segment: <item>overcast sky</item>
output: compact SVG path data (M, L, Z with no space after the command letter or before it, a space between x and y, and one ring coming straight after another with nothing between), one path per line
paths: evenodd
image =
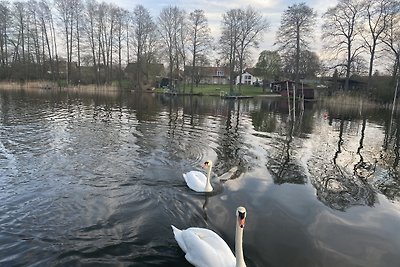
M264 35L264 42L260 45L260 49L254 52L253 56L256 60L260 51L267 49L274 50L273 44L275 40L276 31L280 24L281 14L285 10L292 4L304 2L316 11L319 17L330 7L334 6L337 2L337 0L305 0L301 1L289 0L145 0L105 0L105 2L113 3L127 10L132 10L139 3L149 10L154 19L157 17L159 13L163 8L171 5L175 5L187 11L188 13L196 9L200 9L204 10L214 37L218 37L219 33L218 29L222 19L222 15L232 8L244 8L250 5L260 12L269 22L271 26L269 30ZM321 23L319 22L316 27L317 33L314 49L318 50L320 46L319 33Z

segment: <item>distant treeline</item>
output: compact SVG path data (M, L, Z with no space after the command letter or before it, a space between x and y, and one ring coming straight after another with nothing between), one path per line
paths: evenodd
M167 74L171 81L179 82L179 78L186 64L193 66L210 64L210 55L214 48L214 44L209 26L203 10L195 10L188 14L179 7L171 6L164 8L156 18L152 17L147 9L141 5L136 5L131 12L112 4L90 0L55 0L51 2L30 0L25 2L18 1L14 2L0 1L0 79L17 80L21 81L37 79L63 80L67 83L87 83L108 84L114 81L123 79L123 68L130 62L135 62L137 71L135 75L136 86L141 86L141 80L144 75L143 70L145 65L165 62L168 66ZM267 26L266 22L255 9L249 7L245 9L236 9L228 11L225 15L220 47L226 64L234 68L243 69L248 50L260 41L261 33ZM234 33L233 24L243 29L240 34Z
M177 6L167 6L154 18L143 5L135 5L131 11L112 4L90 0L16 1L12 2L0 0L0 79L18 81L42 79L78 84L108 84L125 79L124 68L128 63L136 63L135 72L132 79L137 87L141 88L144 82L146 65L166 62L166 76L179 87L185 66L197 67L215 65L228 67L232 87L236 76L249 66L252 48L259 46L263 35L270 27L267 19L254 7L231 9L221 15L220 36L212 36L204 10L187 11ZM369 92L374 88L373 78L379 74L375 65L379 60L379 69L395 79L399 75L400 49L400 2L396 0L338 0L337 4L322 14L318 14L304 3L290 5L282 14L281 24L276 35L275 50L263 51L259 56L257 67L260 71L259 76L266 80L283 79L292 79L298 82L302 79L336 75L345 79L344 87L349 90L349 80L356 75L367 77L366 86ZM322 18L321 30L323 43L322 51L318 54L312 51L312 44L315 39L318 15ZM192 86L197 71L191 71Z

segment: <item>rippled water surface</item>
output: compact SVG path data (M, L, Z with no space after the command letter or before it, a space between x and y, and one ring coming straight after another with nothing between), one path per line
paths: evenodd
M190 266L174 239L170 225L185 228L192 226L204 227L214 230L234 249L234 215L237 205L246 206L248 213L244 235L244 252L247 266L400 266L400 186L399 175L400 119L388 111L327 107L320 103L307 103L304 113L297 111L294 121L288 114L287 102L264 97L230 102L214 97L168 97L163 95L104 93L91 94L63 91L0 91L0 266ZM200 166L207 158L214 161L212 184L216 191L206 195L190 191L184 181L181 173L195 169L201 170ZM227 176L223 174L236 167L237 171Z

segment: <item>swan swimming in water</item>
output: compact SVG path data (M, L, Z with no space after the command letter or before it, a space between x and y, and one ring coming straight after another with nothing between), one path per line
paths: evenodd
M203 172L197 171L191 171L183 174L183 176L189 188L197 192L209 192L213 191L213 187L211 186L210 179L212 167L213 164L211 160L207 160L204 164L203 167L207 169L207 176L202 173Z
M176 240L181 249L185 252L185 259L193 265L197 267L246 267L244 260L242 247L243 231L246 215L246 209L243 207L238 207L236 211L236 221L235 244L235 251L236 259L229 247L223 239L214 232L208 229L192 227L184 230L180 230L171 225Z

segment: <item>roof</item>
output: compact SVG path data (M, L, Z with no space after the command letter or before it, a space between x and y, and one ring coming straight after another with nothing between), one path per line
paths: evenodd
M243 73L246 72L252 75L253 76L259 76L259 73L261 73L261 70L257 68L246 68L243 72Z
M201 74L202 76L211 77L229 77L229 68L225 67L216 67L206 66L208 67L202 66L195 67L200 75ZM185 70L184 71L187 76L191 75L193 67L191 66L185 66ZM223 75L220 74L224 73L223 74Z

